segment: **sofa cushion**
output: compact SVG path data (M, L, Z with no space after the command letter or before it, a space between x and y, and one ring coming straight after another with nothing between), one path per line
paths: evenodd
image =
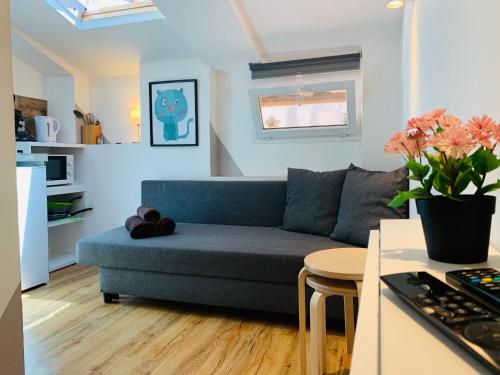
M253 226L277 227L282 225L286 202L286 181L271 180L267 181L227 181L221 180L196 181L148 180L142 182L142 189L141 196L143 205L157 209L164 216L169 216L177 222Z
M409 185L408 178L408 170L404 167L390 172L370 171L351 165L347 172L341 198L336 227L330 237L334 240L346 242L358 246L367 247L370 230L379 229L380 219L408 219L409 211L407 204L395 209L386 206L397 193L398 190L407 190Z
M315 251L332 248L349 246L325 237L284 231L278 228L179 223L173 235L136 240L131 239L125 228L121 227L78 241L77 250L78 263L89 264L105 267L144 271L241 279L295 284L305 256Z
M336 224L341 194L346 172L346 170L331 171L325 172L314 172L309 170L288 168L287 193L287 203L284 216L283 227L286 230L327 236L331 234Z

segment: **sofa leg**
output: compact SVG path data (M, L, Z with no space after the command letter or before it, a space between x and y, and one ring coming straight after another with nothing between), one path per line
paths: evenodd
M112 293L108 293L104 292L103 295L104 303L108 303L107 304L114 302L112 301L115 300L119 299L119 294Z

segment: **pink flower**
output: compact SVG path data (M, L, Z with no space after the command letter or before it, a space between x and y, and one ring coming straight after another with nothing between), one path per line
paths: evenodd
M406 137L404 133L400 132L396 132L390 139L386 145L385 144L384 151L385 153L394 154L400 154L404 153L403 144L404 146L404 141Z
M494 130L493 131L493 136L497 144L500 143L500 124L497 123Z
M418 129L408 133L407 137L409 141L412 140L410 141L416 142L418 147L417 148L422 151L426 148L428 147L428 137L426 133L419 129Z
M385 146L384 151L391 154L401 154L411 158L415 158L422 155L424 149L425 141L425 134L418 130L409 135L404 134L406 133L400 132L396 133L389 141Z
M471 133L466 129L462 127L449 127L430 138L429 146L436 148L438 151L443 152L450 158L461 158L468 154L474 148L474 142Z
M437 123L438 123L440 127L445 128L459 126L462 124L462 121L458 118L452 115L444 115L437 119Z
M424 115L423 118L428 121L435 123L439 120L438 119L442 117L446 111L446 109L444 108L437 108Z
M438 122L438 121L443 115L446 111L446 109L438 108L428 113L421 117L414 117L409 120L405 129L408 132L412 132L417 129L425 133L426 132L433 129Z
M418 130L424 132L425 132L433 128L434 124L433 122L428 120L429 119L424 119L424 117L414 117L409 120L405 129L406 131L411 132Z
M467 125L468 130L476 141L484 147L490 149L495 148L491 140L492 137L495 137L495 133L499 125L495 123L493 119L486 115L481 116L483 117L478 117L474 116Z

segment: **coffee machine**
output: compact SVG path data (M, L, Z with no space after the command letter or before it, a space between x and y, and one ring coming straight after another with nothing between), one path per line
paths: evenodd
M24 119L21 111L16 109L15 110L15 131L16 141L32 141L32 142L36 141L36 134L32 134L32 132L28 131L26 126L26 122L31 120L29 119ZM33 121L32 118L31 121Z

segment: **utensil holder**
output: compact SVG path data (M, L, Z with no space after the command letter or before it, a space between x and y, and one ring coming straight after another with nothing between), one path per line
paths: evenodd
M97 144L97 138L101 136L101 125L86 125L82 127L82 143L87 144Z

